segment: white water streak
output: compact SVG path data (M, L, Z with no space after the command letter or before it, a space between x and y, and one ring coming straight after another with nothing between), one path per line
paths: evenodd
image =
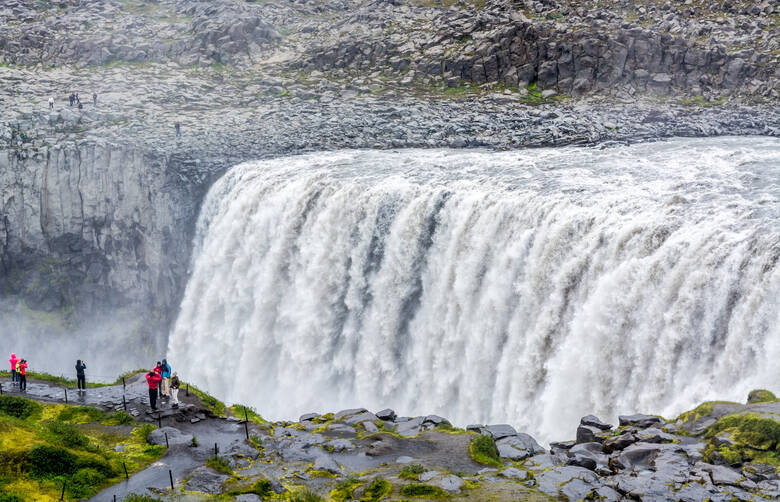
M509 422L546 440L571 437L581 414L596 413L608 420L623 412L657 412L673 415L707 398L743 400L752 387L780 388L780 224L780 141L760 138L722 138L596 149L561 148L503 153L446 151L334 152L245 164L234 168L214 185L205 202L197 231L192 274L170 342L170 357L186 377L229 401L250 404L270 418L294 418L298 413L362 406L373 408L392 406L401 414L439 413L459 424Z

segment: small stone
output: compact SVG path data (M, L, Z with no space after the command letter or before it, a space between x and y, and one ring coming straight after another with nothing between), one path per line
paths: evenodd
M518 469L513 467L505 469L498 474L501 476L511 479L524 480L528 478L529 474L527 471Z
M388 408L380 411L376 413L377 418L387 421L394 421L396 417L396 414L394 410Z
M401 456L396 459L396 463L399 464L406 464L415 461L415 459L411 457L407 456Z

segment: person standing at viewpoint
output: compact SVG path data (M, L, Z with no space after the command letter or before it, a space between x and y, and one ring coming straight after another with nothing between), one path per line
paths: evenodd
M162 396L166 398L170 398L170 386L171 368L166 359L163 358L161 367L162 387Z
M157 410L157 402L158 386L162 379L157 371L153 370L147 373L146 378L148 384L150 405L153 412Z
M18 382L18 375L16 370L17 364L19 360L16 355L15 353L12 353L10 358L9 361L11 365L11 372L12 384Z
M19 388L21 392L26 392L26 370L28 366L26 359L22 359L18 364L19 380Z
M85 390L86 386L85 385L85 374L86 364L81 360L77 360L75 367L77 374L77 382L78 390L81 391Z

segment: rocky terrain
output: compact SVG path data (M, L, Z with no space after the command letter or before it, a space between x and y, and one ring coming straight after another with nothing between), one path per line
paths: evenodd
M776 3L749 1L648 3L485 0L304 1L76 0L8 1L0 5L0 300L0 311L16 333L110 333L112 339L161 348L187 278L192 231L201 200L213 180L235 163L270 156L336 148L481 147L502 149L529 146L588 145L651 140L673 136L780 135L778 104L779 12ZM72 92L78 92L83 106L67 102ZM175 136L174 123L180 123L182 136ZM140 362L127 360L126 370Z
M231 499L244 501L267 500L576 500L711 501L776 499L780 494L777 454L780 447L780 403L770 391L752 391L746 403L707 402L675 419L639 414L620 416L616 427L590 415L583 417L576 429L576 439L543 445L506 424L470 425L465 429L454 428L443 416L403 417L388 409L374 412L359 408L324 414L311 413L289 422L267 422L250 409L245 416L241 406L227 407L206 394L181 394L183 405L176 410L166 405L160 413L146 414L142 374L121 385L91 389L77 398L71 388L71 401L112 411L126 409L139 420L162 426L148 434L148 443L168 447L161 459L142 471L94 496L91 500L122 499L132 492L153 497L169 495L172 477L175 493L187 494L189 500ZM64 388L42 381L32 381L26 396L46 402L63 402ZM7 393L10 387L8 379L0 381Z

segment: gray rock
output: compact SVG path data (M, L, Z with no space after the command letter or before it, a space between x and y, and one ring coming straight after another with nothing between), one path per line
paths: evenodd
M585 425L581 425L577 428L576 439L576 443L583 443L600 442L604 441L601 429L594 427Z
M777 479L778 477L775 467L769 464L754 462L750 462L743 465L742 470L743 475L749 479L757 483L766 480Z
M343 420L344 423L351 424L355 424L368 421L372 422L378 419L377 416L372 413L368 412L361 413L345 417Z
M601 430L608 430L612 428L612 425L604 423L598 418L593 415L589 415L582 417L580 423L585 426L595 427Z
M535 478L537 483L537 488L541 491L552 496L557 496L561 494L561 488L576 478L584 482L586 486L594 487L598 480L598 476L590 470L576 466L556 466L537 474Z
M511 426L507 424L498 424L496 425L489 425L485 426L486 431L496 440L511 436L515 436L517 433L515 429Z
M376 413L377 418L387 421L394 421L396 417L396 414L394 410L390 409L385 409Z
M326 455L321 455L315 459L313 469L328 472L339 475L343 475L345 473L340 466L330 457Z
M369 422L367 421L368 422L363 422L362 425L366 431L366 432L370 433L374 433L379 431L379 429L373 422Z
M335 439L325 443L325 447L334 452L346 452L351 451L355 449L355 445L350 441L343 439Z
M437 486L450 493L459 493L462 487L466 483L460 477L453 475L447 475L433 481L433 485Z
M415 461L415 459L411 457L407 456L400 456L396 459L396 463L401 464L405 464L410 463Z
M710 473L712 481L715 485L723 485L740 486L740 481L742 477L741 473L724 466L700 463L696 466L705 471Z
M354 409L350 409L342 410L338 412L334 415L334 420L340 420L346 417L363 413L368 411L364 408L356 408Z
M603 444L604 450L605 452L610 453L615 451L622 450L628 446L634 443L638 442L638 438L630 432L626 432L618 436L615 436L605 440Z
M436 425L438 425L444 423L450 423L446 419L437 415L427 415L424 420L423 423L430 423Z
M531 456L531 452L525 449L519 449L512 445L508 444L497 444L497 448L500 458L509 459L515 461L520 461L525 459Z
M418 478L419 481L424 483L429 481L442 473L435 471L427 471L422 473L421 473Z
M513 467L508 468L503 470L497 475L510 479L514 479L522 481L528 479L529 475L528 471L518 469Z
M308 414L300 415L299 422L303 422L310 421L316 418L318 418L322 415L315 413L310 413Z
M659 417L641 414L635 414L633 415L619 416L619 426L635 426L641 428L645 428L664 423Z
M263 499L258 495L254 494L244 494L236 496L232 499L236 502L262 502Z
M230 476L217 472L207 467L203 466L194 470L191 474L186 486L188 490L212 494L218 494L222 492L222 484L230 478Z

